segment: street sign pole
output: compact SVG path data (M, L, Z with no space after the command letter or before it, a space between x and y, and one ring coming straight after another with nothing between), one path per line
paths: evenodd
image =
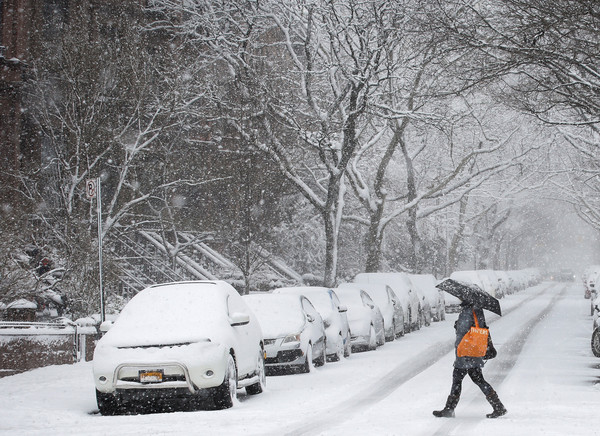
M101 182L100 178L96 178L97 193L96 197L97 201L98 228L99 260L99 278L100 298L101 318L101 322L105 322L105 300L103 284L103 268L102 255L103 251L102 232L102 214L101 191Z
M97 206L98 236L99 267L99 278L100 298L101 322L105 322L105 302L103 284L102 244L102 216L101 193L101 181L99 177L95 179L87 179L85 189L87 198L91 200L95 197Z

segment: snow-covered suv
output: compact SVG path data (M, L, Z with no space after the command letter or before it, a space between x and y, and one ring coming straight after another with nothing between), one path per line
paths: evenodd
M221 281L198 281L163 284L146 288L133 297L125 307L112 327L98 343L94 353L93 368L98 407L102 414L112 414L141 402L152 404L157 401L176 399L193 400L209 394L218 408L231 408L238 388L245 387L248 394L261 393L265 384L265 361L262 332L257 319L238 293L231 285Z

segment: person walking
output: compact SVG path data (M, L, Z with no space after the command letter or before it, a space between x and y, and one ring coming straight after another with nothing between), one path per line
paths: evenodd
M455 324L456 335L455 348L456 360L455 358L452 380L452 387L445 406L442 410L433 411L433 415L437 417L455 417L454 411L459 401L462 389L462 382L466 375L468 374L472 380L481 390L493 408L493 412L486 415L489 418L496 418L504 415L508 412L501 402L496 392L488 382L484 379L482 371L484 364L484 357L458 356L457 349L463 338L472 327L479 323L479 327L487 328L484 315L483 310L466 302L461 302L461 311ZM478 323L474 322L476 316Z

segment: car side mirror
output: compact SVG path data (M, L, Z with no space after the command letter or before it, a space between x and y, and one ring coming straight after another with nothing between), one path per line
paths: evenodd
M230 315L230 325L235 327L236 326L240 326L249 324L250 320L250 318L248 314L237 312Z
M307 313L306 317L308 321L309 322L311 323L315 321L315 319L312 315L308 314Z
M111 329L113 325L113 321L107 320L105 320L105 321L101 323L99 328L102 333L106 333L107 332Z
M341 305L339 306L338 307L338 312L342 313L347 312L347 307L345 305Z

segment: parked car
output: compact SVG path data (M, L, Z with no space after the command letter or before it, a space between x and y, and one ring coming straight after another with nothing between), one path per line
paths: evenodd
M600 270L600 265L590 265L582 272L581 277L584 287L584 297L590 300L592 291L591 290L595 285L596 278ZM591 283L594 286L590 286Z
M336 288L336 292L341 301L348 309L347 313L350 326L352 346L353 351L368 350L373 350L385 343L385 329L383 316L379 308L365 291L358 287L346 286L347 287Z
M325 287L309 286L302 287L286 287L273 290L273 293L291 293L306 296L320 314L324 322L326 337L327 360L332 361L339 361L342 356L347 357L351 355L351 340L350 329L347 316L347 309L340 301L333 289Z
M420 329L423 323L422 305L417 292L406 273L360 273L354 279L354 283L379 283L389 285L401 301L404 312L405 332L408 332Z
M450 276L451 279L467 283L475 284L476 285L489 294L497 298L501 298L500 297L497 292L498 287L497 280L491 280L488 274L477 270L468 270L464 271L457 271L453 272Z
M258 320L234 288L221 280L171 283L152 286L141 291L128 302L113 325L99 341L94 352L93 373L99 410L105 416L133 407L142 400L149 404L166 401L183 399L189 402L208 395L219 409L233 406L238 388L245 388L250 395L261 393L266 383L263 338ZM102 330L109 329L105 322Z
M267 372L288 369L296 369L306 373L310 372L312 366L321 366L325 364L326 356L326 343L324 325L320 315L309 300L301 295L294 295L264 293L247 295L242 297L255 314L259 321L263 332L266 357L266 364Z
M421 294L427 300L428 304L425 309L429 308L430 317L433 321L437 322L445 319L445 315L446 311L445 306L445 299L444 292L437 288L436 289L437 279L431 274L410 274L409 277L414 286L418 288Z
M508 272L504 271L495 271L499 285L502 290L503 295L510 295L516 292L517 290L514 285L514 283L511 278Z
M598 296L598 284L600 277L600 270L595 270L588 274L586 282L586 288L585 297L590 299L590 307L591 313L593 316L594 312L596 303L595 302Z
M595 357L600 357L600 327L595 327L592 334L591 343L591 348L593 353Z
M354 287L358 287L366 291L380 309L384 319L385 331L385 341L392 341L396 338L404 335L404 313L400 299L397 296L388 285L376 283L344 283L339 286L341 288L349 286Z

